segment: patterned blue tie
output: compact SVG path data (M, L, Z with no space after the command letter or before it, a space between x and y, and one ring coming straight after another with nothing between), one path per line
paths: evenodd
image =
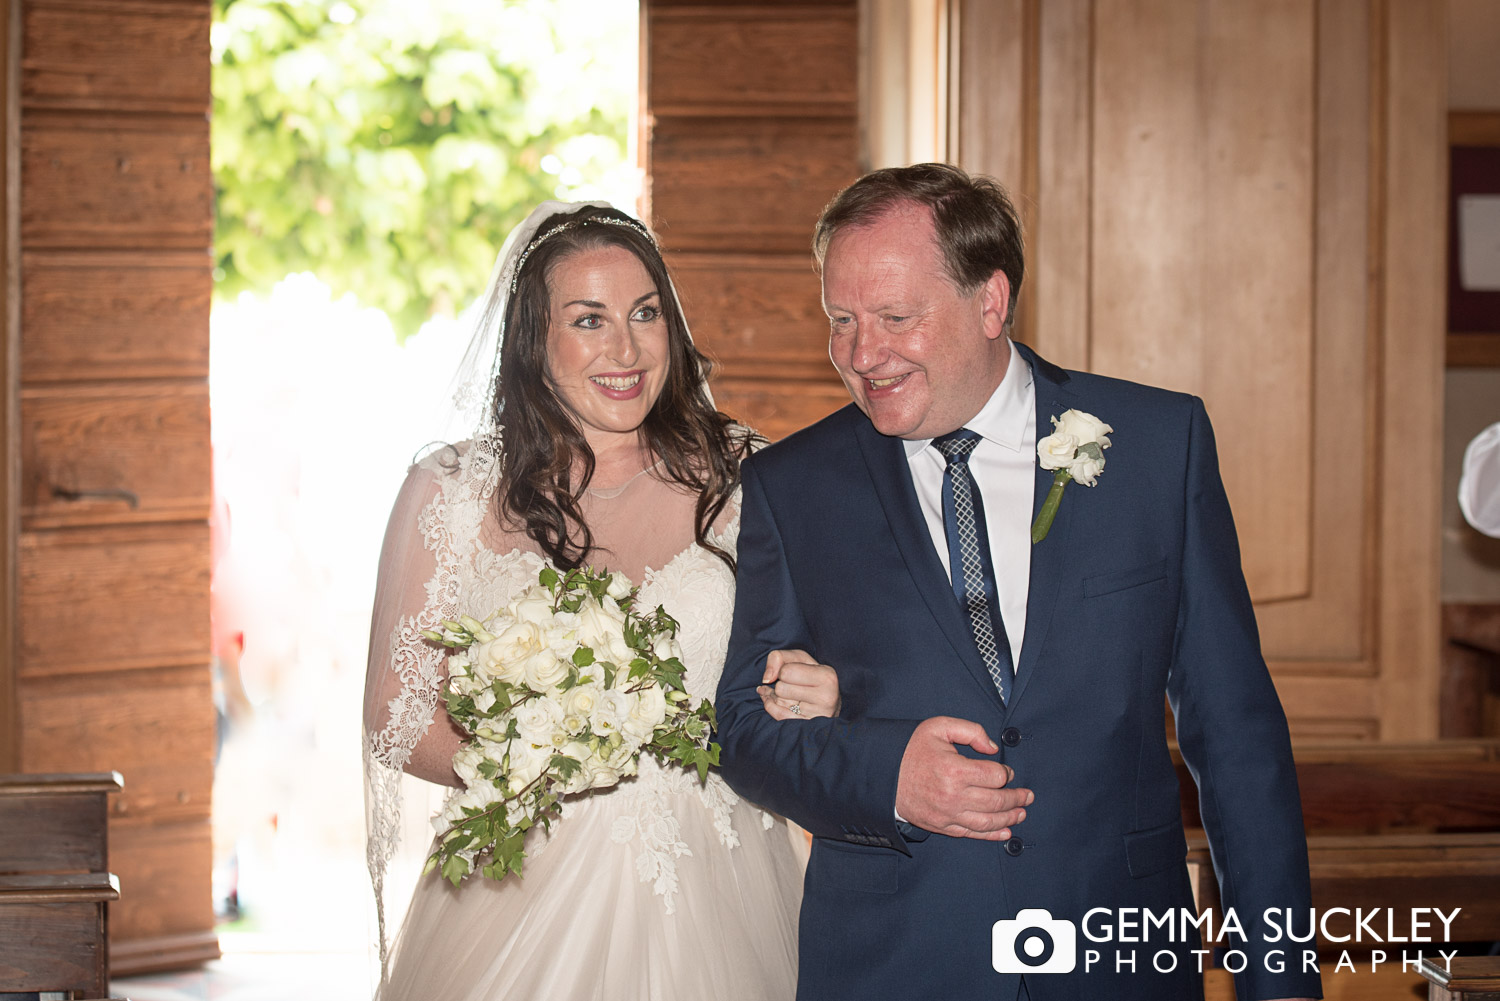
M933 440L933 445L947 460L942 489L943 514L952 587L967 618L979 653L1003 701L1008 703L1014 674L1012 653L1000 612L996 579L991 557L982 498L968 466L969 457L981 439L978 433L963 428Z

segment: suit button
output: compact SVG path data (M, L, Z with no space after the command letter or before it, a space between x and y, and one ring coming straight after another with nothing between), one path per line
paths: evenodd
M1005 850L1010 856L1015 857L1020 855L1024 849L1024 844L1021 838L1013 836L1005 843Z
M1007 746L1014 748L1020 743L1022 736L1019 730L1014 727L1009 727L1004 730L1000 736L1001 742Z

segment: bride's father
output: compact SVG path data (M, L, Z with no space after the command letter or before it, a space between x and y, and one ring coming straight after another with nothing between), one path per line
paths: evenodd
M1320 995L1316 965L1305 973L1303 947L1264 939L1263 913L1290 907L1304 926L1310 903L1305 845L1286 722L1261 654L1208 419L1199 399L1054 367L1007 336L1024 271L1019 221L1001 188L952 167L932 164L873 172L838 194L818 222L815 239L833 360L855 403L745 462L736 613L718 704L724 776L740 793L797 821L815 835L802 906L799 999L879 998L1189 999L1202 989L1176 777L1166 743L1163 701L1170 699L1182 752L1197 780L1225 906L1233 908L1249 940L1227 939L1243 1000ZM840 717L788 723L771 718L757 693L775 649L799 649L838 670L844 698ZM1075 469L1045 538L1032 543L1032 525L1055 479L1037 460L1040 440L1051 464ZM796 714L795 687L781 686L782 705Z

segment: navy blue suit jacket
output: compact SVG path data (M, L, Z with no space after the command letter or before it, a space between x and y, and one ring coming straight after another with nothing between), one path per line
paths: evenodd
M1207 415L1196 398L1054 367L1023 347L1036 387L1038 437L1051 433L1050 417L1076 407L1116 428L1097 487L1068 486L1050 535L1033 548L1025 635L1011 705L1003 705L982 664L922 517L901 440L882 435L851 405L745 462L735 618L718 704L723 776L739 793L798 822L814 835L800 926L799 999L1016 998L1019 975L992 969L992 924L1034 907L1076 924L1097 907L1087 929L1099 936L1130 909L1193 910L1177 780L1166 742L1164 700L1170 699L1182 752L1196 779L1225 905L1234 907L1250 936L1240 998L1320 996L1317 973L1303 974L1301 946L1260 942L1260 917L1266 908L1295 908L1304 925L1310 901L1305 840L1286 721L1263 659ZM939 714L977 721L1002 745L998 756L1037 797L1008 845L898 828L893 811L901 756L917 723ZM1201 994L1196 933L1171 940L1157 929L1146 946L1094 943L1077 931L1074 973L1025 975L1033 1001L1190 998ZM844 703L840 718L777 722L765 713L755 692L770 650L800 647L838 670ZM1035 503L1039 509L1053 474L1037 469ZM1275 970L1277 948L1286 950L1284 974Z

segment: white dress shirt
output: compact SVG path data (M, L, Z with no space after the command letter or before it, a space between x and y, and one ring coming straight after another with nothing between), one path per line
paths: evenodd
M969 467L982 496L992 562L995 569L1002 616L1015 666L1019 666L1026 619L1031 549L1030 533L1036 476L1035 392L1030 368L1011 343L1009 362L1003 380L978 414L963 426L982 436L970 457ZM942 511L942 484L948 462L928 439L904 441L913 482L935 550L950 578L952 573Z

